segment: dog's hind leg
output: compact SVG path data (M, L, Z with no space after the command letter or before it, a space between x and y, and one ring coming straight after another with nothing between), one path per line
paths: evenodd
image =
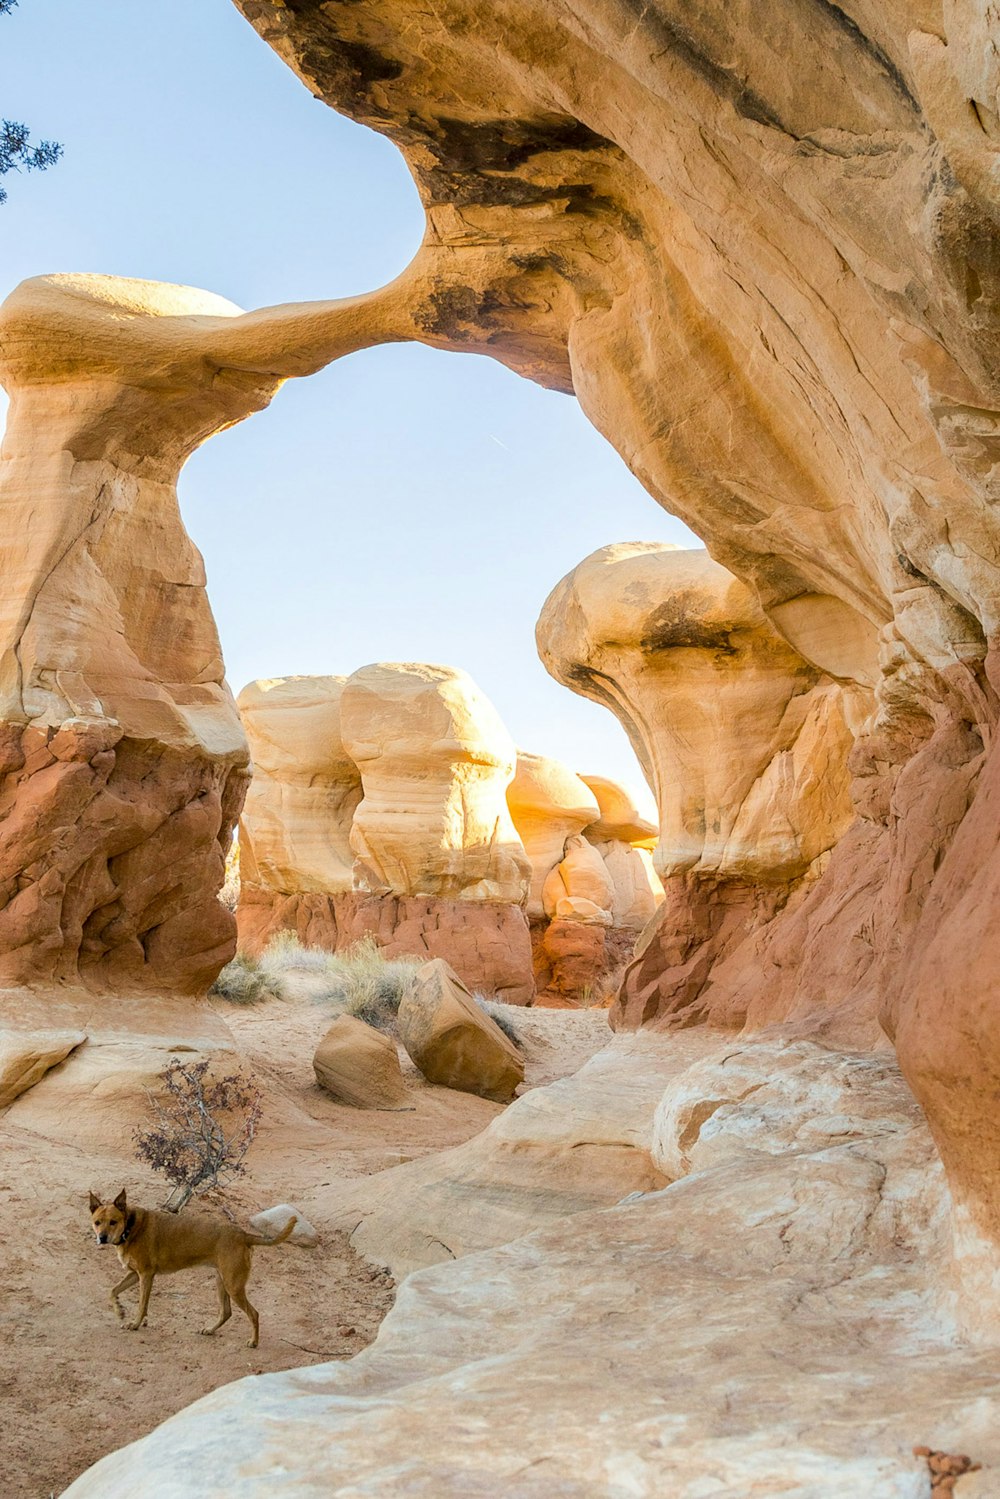
M128 1330L133 1331L139 1330L146 1318L151 1291L154 1277L152 1273L139 1274L140 1286L140 1301L138 1310L135 1318L131 1323L125 1324Z
M259 1337L259 1316L257 1311L249 1301L246 1295L246 1285L251 1267L250 1253L236 1264L229 1263L226 1267L226 1288L232 1299L248 1318L252 1327L252 1336L247 1345L249 1347L257 1347Z
M120 1302L119 1297L120 1293L128 1289L138 1281L139 1277L136 1271L130 1270L119 1283L110 1290L110 1299L114 1310L119 1322L124 1321L125 1311Z
M217 1272L217 1288L219 1303L219 1313L218 1320L213 1324L200 1329L204 1335L212 1335L222 1327L231 1317L231 1300L221 1273Z

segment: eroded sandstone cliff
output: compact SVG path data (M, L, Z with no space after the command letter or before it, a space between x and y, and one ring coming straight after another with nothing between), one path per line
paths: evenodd
M772 6L677 0L501 0L485 8L454 0L416 11L393 0L342 5L238 0L239 8L320 98L393 138L407 156L428 211L422 262L434 284L415 312L419 336L446 347L480 350L555 388L571 389L657 499L697 530L715 559L752 587L774 626L813 669L876 692L876 712L850 755L858 820L807 897L768 926L751 966L744 963L739 1013L798 1016L805 1028L877 1006L936 1135L968 1237L1000 1241L1000 1123L987 1103L1000 1087L1000 1046L990 939L998 870L995 638L1000 590L995 454L1000 371L996 355L998 83L997 21L990 6L779 0Z

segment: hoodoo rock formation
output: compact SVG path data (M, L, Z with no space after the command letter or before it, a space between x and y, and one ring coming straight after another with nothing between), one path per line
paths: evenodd
M532 881L528 904L538 1002L565 1006L605 999L616 990L625 962L634 952L636 932L655 908L659 885L654 874L647 886L649 909L641 919L643 871L631 862L632 848L623 841L602 841L599 850L588 843L596 829L607 840L610 830L602 824L603 807L589 782L555 759L523 753L518 755L516 776L507 791L509 809L532 866ZM616 811L629 804L626 793L612 782L598 777L594 783L616 799ZM656 831L643 823L642 837ZM614 833L636 832L623 824Z
M241 946L257 953L275 932L292 929L306 945L337 947L336 896L353 890L353 851L350 846L351 824L362 793L360 772L344 747L340 733L340 703L346 677L312 676L257 681L246 686L236 699L252 756L253 775L240 820L240 892L237 916Z
M514 745L491 704L465 673L452 668L412 663L382 663L361 669L347 680L340 703L343 744L360 771L364 793L351 825L355 892L340 905L340 934L344 943L371 931L387 956L424 953L446 959L469 987L514 1003L529 1003L533 993L530 941L524 906L531 870L508 811L505 796L515 768Z
M674 1015L682 1024L704 1019L732 1024L731 1013L713 1010L712 968L754 928L772 919L854 819L846 763L853 741L849 724L863 722L872 702L869 692L846 689L803 659L772 627L749 589L702 551L685 551L654 543L606 547L586 560L557 586L543 608L537 631L541 659L558 680L613 709L625 728L656 797L662 822L655 862L667 892L656 926L645 933L639 958L626 977L618 1011L619 1023Z
M208 437L265 406L286 377L307 374L354 348L390 337L401 318L391 290L372 311L366 298L268 309L248 314L218 296L193 289L103 276L46 276L22 283L0 308L0 379L12 397L0 467L4 586L0 630L0 984L82 984L95 992L203 992L235 948L235 923L215 896L247 781L247 751L204 590L203 563L180 522L175 485L183 461Z

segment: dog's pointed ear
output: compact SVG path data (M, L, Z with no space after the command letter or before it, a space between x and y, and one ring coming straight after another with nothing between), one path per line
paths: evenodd
M97 1196L96 1196L91 1189L89 1196L89 1205L91 1213L95 1212L101 1205L101 1199Z
M126 1195L126 1189L123 1188L114 1201L114 1207L123 1213L126 1211L127 1204Z

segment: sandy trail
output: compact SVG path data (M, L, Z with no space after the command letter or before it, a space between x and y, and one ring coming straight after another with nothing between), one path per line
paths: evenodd
M413 1086L414 1109L396 1113L360 1111L336 1105L315 1083L310 1060L331 1014L305 997L272 1001L246 1011L218 1004L248 1065L266 1092L266 1115L245 1176L227 1198L238 1218L279 1201L291 1201L310 1216L323 1237L318 1249L258 1249L249 1290L262 1318L260 1347L246 1348L247 1326L240 1313L213 1339L197 1332L215 1309L214 1274L198 1269L155 1282L148 1325L134 1335L120 1330L107 1303L108 1288L122 1273L113 1252L95 1245L86 1212L89 1189L109 1196L125 1184L135 1201L154 1206L164 1199L163 1185L127 1153L97 1155L33 1128L30 1092L0 1118L0 1490L5 1499L50 1499L100 1456L146 1433L170 1415L220 1385L244 1376L354 1355L372 1341L395 1295L392 1281L355 1254L343 1234L325 1228L317 1195L333 1181L371 1173L465 1141L501 1112L500 1105L425 1084L404 1056L404 1067ZM572 1073L609 1039L605 1012L512 1011L526 1050L526 1089Z

